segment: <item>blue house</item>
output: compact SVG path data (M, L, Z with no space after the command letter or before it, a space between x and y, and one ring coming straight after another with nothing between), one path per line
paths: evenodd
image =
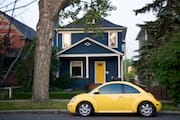
M53 45L58 47L59 49L57 56L60 62L59 71L59 75L61 76L68 73L72 77L73 88L80 89L85 89L87 85L92 84L100 84L106 82L111 81L112 78L118 78L123 80L123 60L125 45L125 37L127 28L123 26L117 25L103 18L98 22L101 30L103 30L103 33L99 34L92 31L88 32L84 32L84 26L83 22L85 18L84 16L79 23L75 24L73 23L69 24L63 28L55 28L55 39ZM97 21L93 20L93 21L87 24L93 24Z

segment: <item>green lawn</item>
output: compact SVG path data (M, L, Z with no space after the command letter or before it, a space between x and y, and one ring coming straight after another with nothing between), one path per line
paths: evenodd
M180 111L180 107L179 109L175 104L171 103L162 103L162 110L175 111Z
M24 102L0 102L0 110L26 110L41 109L66 109L67 102L63 102L65 101L61 102L50 102L40 103Z

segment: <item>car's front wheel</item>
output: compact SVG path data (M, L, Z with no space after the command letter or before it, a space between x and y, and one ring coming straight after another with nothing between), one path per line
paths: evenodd
M156 111L154 105L152 103L148 102L145 102L141 103L138 107L138 112L141 116L148 117L155 115Z
M78 114L84 117L86 117L92 114L93 112L93 108L91 104L87 102L83 102L81 103L77 106L77 110Z

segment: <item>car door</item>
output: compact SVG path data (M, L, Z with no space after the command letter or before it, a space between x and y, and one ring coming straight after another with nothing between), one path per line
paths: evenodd
M134 101L140 96L140 92L138 90L131 86L127 85L124 84L123 87L123 93L121 98L119 98L119 101L123 102L123 111L126 112L132 112L133 106Z
M120 84L109 84L107 85L100 88L99 88L98 92L99 90L98 94L95 94L94 97L95 100L97 105L98 112L117 112L122 109L123 109L122 103L119 100L119 96L122 92L122 88Z

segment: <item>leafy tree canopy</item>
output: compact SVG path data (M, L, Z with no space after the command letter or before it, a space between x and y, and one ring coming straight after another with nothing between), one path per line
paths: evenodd
M176 103L180 103L180 66L180 45L179 47L180 43L179 39L180 37L180 32L173 34L173 36L169 42L168 42L156 52L156 53L152 55L151 59L148 60L149 64L153 70L156 76L156 77L160 82L162 84L166 85L169 91L170 95L174 100Z

